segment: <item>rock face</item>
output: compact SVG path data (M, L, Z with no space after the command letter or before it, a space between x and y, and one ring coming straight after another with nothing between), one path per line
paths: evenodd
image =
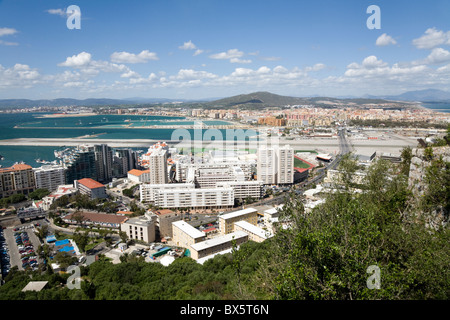
M427 186L424 180L428 167L431 165L432 161L428 160L424 157L425 149L422 148L412 149L413 156L411 160L408 184L414 196L415 205L419 205L422 197L423 197L427 190ZM426 217L430 226L435 228L439 225L447 224L449 219L449 212L446 212L444 208L439 208L428 213L423 213ZM435 147L432 149L433 153L433 159L441 159L445 162L450 162L450 149L449 145L444 147Z

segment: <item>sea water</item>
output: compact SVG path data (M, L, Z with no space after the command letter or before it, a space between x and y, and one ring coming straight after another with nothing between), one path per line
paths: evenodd
M41 117L45 114L33 113L16 113L8 114L2 113L0 117L0 140L22 138L61 138L61 146L64 146L64 138L84 137L88 143L89 137L97 139L123 139L127 140L138 139L150 139L162 141L171 140L172 134L176 128L149 129L139 128L144 126L173 125L193 125L195 121L189 121L182 117L145 116L133 115L103 115L72 117L49 118ZM17 162L22 161L34 167L40 167L42 163L37 163L36 159L51 161L55 160L54 150L60 148L52 146L0 146L0 154L5 159L0 161L0 165L7 168ZM230 122L217 121L203 121L207 125L226 125ZM191 139L195 139L194 129L187 129L191 135ZM223 137L227 137L224 129L218 129L223 133Z

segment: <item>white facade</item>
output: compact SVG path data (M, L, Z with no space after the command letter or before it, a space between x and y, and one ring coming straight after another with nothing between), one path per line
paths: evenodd
M140 201L143 202L154 202L155 200L155 191L158 190L171 189L175 188L188 189L192 189L196 186L192 183L173 183L171 184L144 184L140 185Z
M167 161L168 157L167 150L162 148L158 148L150 154L148 167L150 171L150 178L149 180L150 184L165 184L168 182L168 178Z
M155 205L164 208L219 208L232 207L234 204L234 192L233 188L230 187L226 188L199 189L191 188L180 188L160 189L154 190L154 201Z
M140 170L134 169L127 172L127 178L131 181L132 181L136 183L149 183L150 181L150 171L148 170Z
M262 180L264 184L292 184L294 176L294 150L287 145L282 147L277 146L271 147L263 147L258 150L257 155L258 159L257 166L257 170L258 180Z
M35 178L36 188L39 189L46 189L51 192L57 190L59 185L65 185L65 170L62 166L56 165L45 165L38 168L33 168Z
M249 197L256 199L260 199L263 195L263 185L262 181L234 181L232 182L221 182L216 184L216 187L231 187L234 191L234 195L235 199L245 199Z
M248 222L244 220L243 221L239 221L234 223L235 225L235 230L238 231L243 231L248 234L249 240L251 240L257 242L261 242L273 236L272 233L265 230Z
M217 237L193 244L191 246L191 257L195 260L224 251L233 247L233 241L238 246L248 240L248 234L242 231L236 231L236 232Z
M182 220L178 220L180 221L172 222L172 234L173 234L172 238L174 243L179 246L189 249L192 244L202 241L206 239L206 234L190 225L186 222Z

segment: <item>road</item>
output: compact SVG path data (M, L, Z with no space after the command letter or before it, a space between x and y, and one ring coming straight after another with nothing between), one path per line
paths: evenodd
M338 129L339 143L339 152L334 159L334 160L324 167L317 170L317 175L311 179L309 179L299 184L300 188L294 191L297 195L301 195L310 185L313 185L323 180L327 172L330 168L331 170L336 169L341 160L343 156L351 151L351 146L348 141L346 136L345 129ZM263 200L253 204L254 205L278 205L285 202L286 192L281 193L283 194L267 200Z

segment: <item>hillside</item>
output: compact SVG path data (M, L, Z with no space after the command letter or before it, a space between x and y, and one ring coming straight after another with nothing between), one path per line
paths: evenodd
M313 105L321 107L347 106L350 105L362 107L367 104L376 104L380 105L390 103L390 101L376 97L343 99L339 98L325 97L303 97L283 96L264 91L238 95L211 101L203 100L197 100L154 98L137 98L119 99L95 98L81 100L68 98L35 100L23 99L0 99L0 108L36 107L43 106L55 107L60 106L100 106L152 104L171 104L214 109L242 108L247 109L261 109L273 107L282 107L290 105ZM395 102L398 104L408 105L408 102Z
M213 101L201 104L202 106L212 108L231 108L235 107L251 109L261 109L271 107L283 107L287 105L314 105L324 107L329 107L337 105L349 105L362 106L365 104L379 104L388 103L389 101L377 98L375 99L357 98L351 99L342 99L326 97L307 97L303 98L297 97L279 95L268 92L256 92L248 94L243 94Z
M376 98L392 100L405 101L418 101L422 102L431 101L450 101L450 92L436 89L426 89L424 90L409 91L398 95L392 96L382 96L378 97L372 96L367 95L366 97L371 98Z
M302 98L283 96L275 94L268 92L255 92L248 94L243 94L213 101L207 103L205 104L209 106L229 108L237 106L243 106L251 108L279 107L287 105L304 104L306 101L306 99Z

